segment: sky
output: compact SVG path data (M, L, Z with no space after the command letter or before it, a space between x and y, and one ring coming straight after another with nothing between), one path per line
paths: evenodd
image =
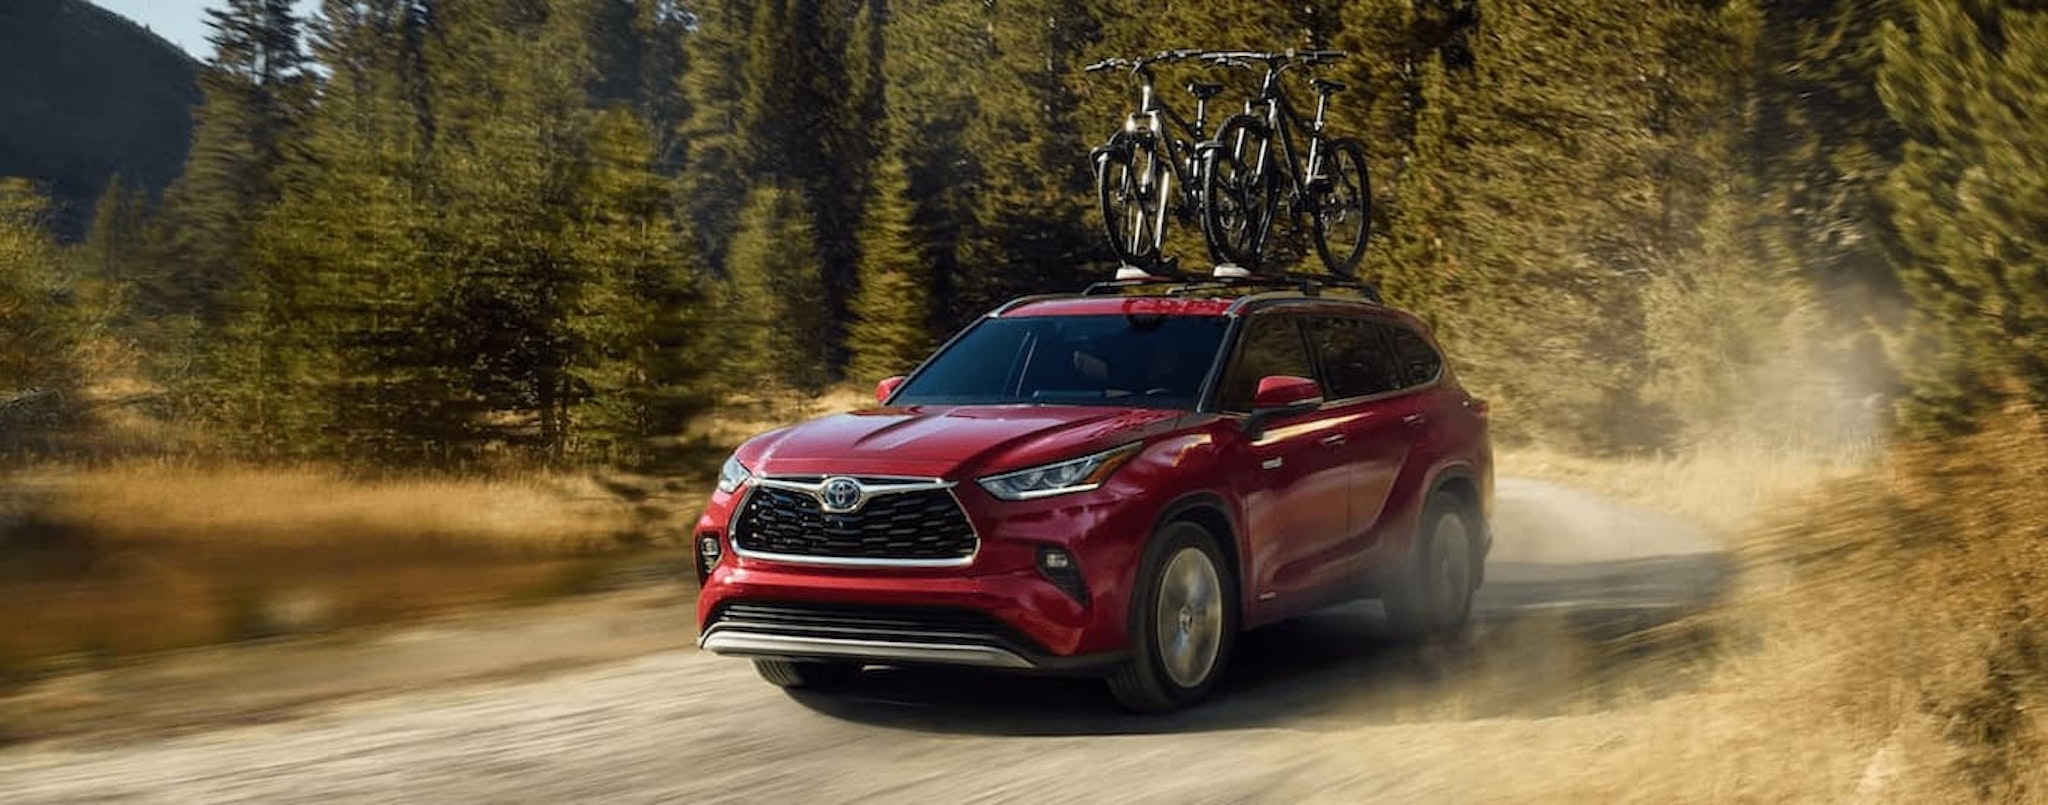
M204 9L219 5L219 0L90 0L95 4L143 24L197 58L208 58L211 54L211 48L205 40L210 32L205 23ZM301 14L311 12L317 5L317 0L299 0Z

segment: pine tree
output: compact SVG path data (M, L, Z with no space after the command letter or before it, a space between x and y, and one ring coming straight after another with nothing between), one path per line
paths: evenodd
M205 101L195 112L196 130L183 177L168 190L165 254L167 276L147 285L141 301L146 314L194 314L216 324L226 315L224 299L234 293L250 230L262 209L280 198L279 172L310 97L298 21L288 0L228 0L223 8L208 10L214 56L201 73L200 82Z
M196 129L184 176L170 187L152 237L155 267L136 281L136 315L153 323L138 332L142 344L153 353L158 378L188 410L204 417L233 420L237 403L265 398L250 385L265 373L259 340L276 327L263 321L273 309L267 295L276 284L254 267L255 233L267 209L284 197L283 170L294 150L312 95L297 19L288 0L232 0L208 15L215 55L200 76L205 101L195 112Z
M899 160L885 157L878 165L860 237L859 289L851 305L854 322L850 329L849 344L853 357L848 375L854 380L867 381L905 373L922 361L932 347L931 270L912 220L914 209L907 172Z
M1079 54L1100 32L1081 0L999 0L984 5L986 33L982 35L980 102L962 137L976 165L971 175L966 237L961 242L954 313L958 321L1019 294L1049 287L1071 287L1090 275L1088 263L1102 254L1099 224L1083 216L1091 184L1078 115L1078 98L1071 84L1082 65Z
M962 247L976 202L978 161L964 134L979 105L977 86L961 77L977 74L984 57L985 24L980 7L946 0L889 0L883 20L881 81L887 95L876 133L895 138L894 153L904 162L913 209L911 215L923 255L930 263L929 286L938 329L950 330L975 313L973 305L960 299L967 272L962 269Z
M2048 174L2038 161L2048 145L2048 12L2033 4L1988 0L1957 2L1910 2L1910 25L1886 25L1879 89L1883 102L1908 137L1903 159L1885 187L1902 253L1901 278L1915 305L1914 327L1919 349L1904 356L1912 394L1904 413L1917 427L1952 428L1966 425L1987 406L2015 390L2037 405L2048 403L2048 237Z
M729 288L726 315L734 371L758 388L775 386L813 394L826 384L830 344L825 342L817 239L807 204L799 191L771 184L750 192L728 258Z
M682 81L690 112L682 125L683 171L678 203L687 216L687 232L693 240L693 251L710 264L722 267L739 208L746 195L750 178L741 119L740 99L747 90L747 35L753 26L755 0L711 0L695 5L696 29L685 48L689 68Z
M670 183L652 171L653 145L639 120L621 109L602 114L593 133L591 169L572 232L573 259L581 271L578 296L567 326L577 340L577 354L570 368L579 392L571 434L573 451L586 458L622 463L642 463L653 453L652 438L680 432L684 419L703 405L704 357L687 325L700 300L699 280L668 230Z

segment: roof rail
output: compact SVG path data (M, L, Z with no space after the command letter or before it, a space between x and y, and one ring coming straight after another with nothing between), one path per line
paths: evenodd
M1134 288L1164 286L1166 295L1180 295L1198 291L1235 289L1277 291L1294 291L1306 296L1320 296L1325 289L1340 289L1356 291L1373 303L1382 303L1382 298L1374 285L1360 280L1321 275L1289 272L1236 276L1223 276L1177 273L1101 281L1091 284L1082 292L1082 296L1104 295Z

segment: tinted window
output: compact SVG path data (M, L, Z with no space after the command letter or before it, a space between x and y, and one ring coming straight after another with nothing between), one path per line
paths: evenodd
M1389 327L1395 352L1401 364L1404 386L1419 386L1435 380L1440 373L1442 366L1442 359L1423 337L1405 327Z
M1250 318L1238 352L1218 394L1218 408L1229 411L1247 412L1251 410L1259 381L1264 377L1280 375L1311 378L1315 376L1295 319L1270 314Z
M1385 326L1365 319L1350 317L1316 317L1310 325L1310 339L1315 345L1323 370L1327 396L1333 400L1387 393L1403 387L1401 368L1384 334Z
M988 319L977 324L909 381L892 401L900 405L1041 403L1192 408L1226 332L1224 318L1103 315Z

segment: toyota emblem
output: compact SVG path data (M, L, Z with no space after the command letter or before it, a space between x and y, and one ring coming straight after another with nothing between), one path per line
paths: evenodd
M864 493L862 486L854 479L841 477L826 480L821 488L821 500L826 511L833 512L851 512L860 506Z

